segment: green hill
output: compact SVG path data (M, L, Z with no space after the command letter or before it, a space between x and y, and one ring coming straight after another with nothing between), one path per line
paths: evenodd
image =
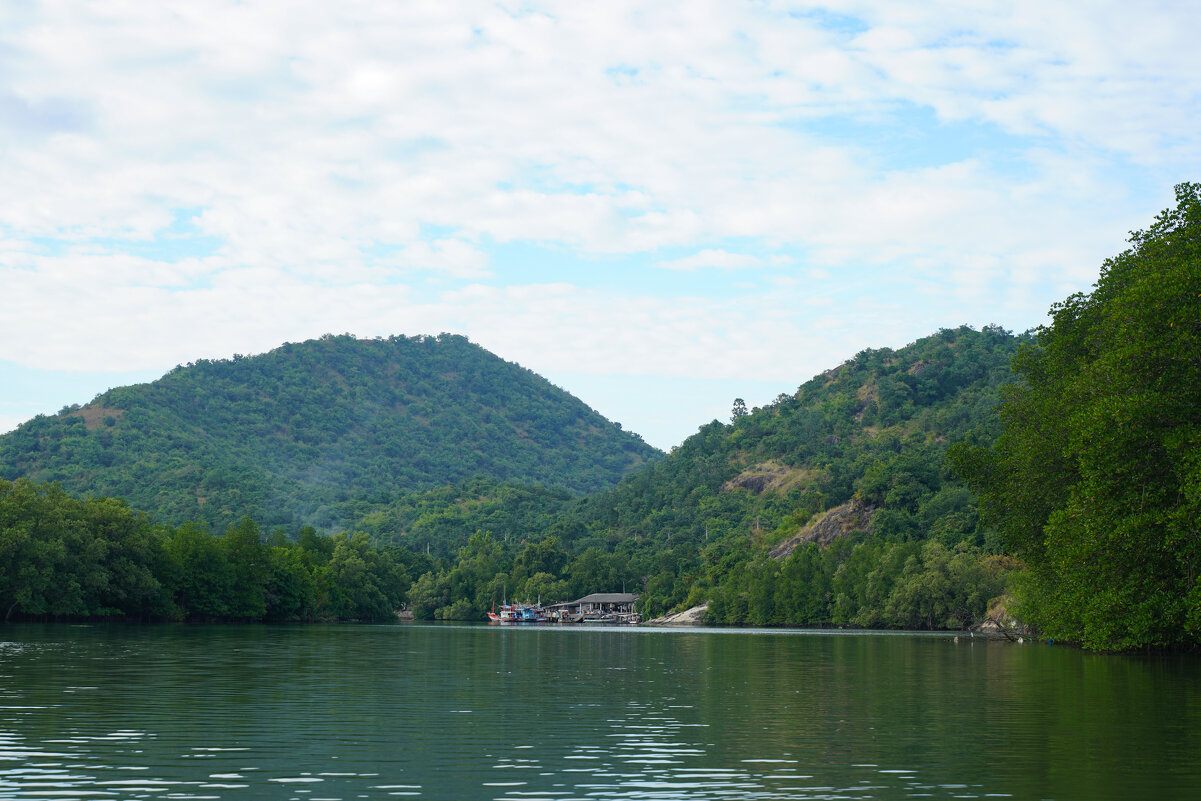
M991 326L980 331L965 327L941 331L898 350L869 350L751 412L736 402L730 422L711 421L666 457L625 477L616 488L560 502L499 487L427 496L390 509L365 528L393 542L420 540L463 541L473 530L492 531L493 541L472 538L454 564L414 585L413 608L444 617L478 614L502 585L515 597L548 597L556 581L583 592L639 588L644 616L709 601L708 620L730 623L874 626L904 628L960 627L982 618L988 601L1001 593L1012 561L998 555L996 538L980 524L974 496L945 467L945 451L954 442L990 443L997 433L1000 389L1014 379L1009 362L1021 343L1031 341ZM543 539L552 551L562 548L560 569L536 573L523 566L520 555ZM524 541L507 547L504 536L517 512L526 525Z
M948 444L972 436L991 436L986 429L997 426L998 389L1013 379L1009 362L1021 342L1030 340L990 326L981 331L965 327L944 330L899 349L864 350L851 360L804 383L793 395L781 394L772 404L746 412L736 407L729 425L713 420L660 461L624 479L616 489L588 498L585 513L591 525L617 535L703 542L731 532L755 532L758 540L772 545L797 532L812 516L858 497L883 514L873 515L873 532L897 540L944 534L947 542L977 536L972 514L952 522L946 517L950 509L967 509L967 492L947 478L942 461Z
M938 627L980 616L987 597L972 598L969 610L951 598L922 609L884 611L908 566L910 578L953 587L973 586L983 595L1000 586L988 576L949 578L921 574L928 565L945 572L957 553L970 552L971 571L994 569L983 561L998 549L993 536L981 527L973 495L945 467L946 448L956 441L992 441L998 426L999 388L1013 380L1009 362L1020 344L1029 340L990 326L981 331L963 327L941 331L899 350L868 350L749 414L736 404L730 423L710 422L664 459L624 479L617 488L585 498L576 512L577 530L587 531L584 542L626 553L632 569L644 583L643 610L648 613L710 601L709 619L729 622Z
M527 369L502 360L458 335L365 340L339 335L283 346L264 355L182 365L154 383L113 389L84 406L33 419L0 439L0 478L58 482L71 493L118 496L165 522L207 520L217 531L246 515L265 525L336 527L358 519L403 494L458 483L475 476L559 487L578 494L609 488L625 474L660 455L658 451Z

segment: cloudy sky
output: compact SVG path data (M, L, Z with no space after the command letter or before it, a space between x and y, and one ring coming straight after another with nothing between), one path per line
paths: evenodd
M553 2L221 0L0 2L0 431L118 385L152 379L181 362L259 352L329 332L364 336L454 332L544 375L659 447L670 448L710 419L727 417L735 395L760 405L867 347L898 347L945 326L999 324L1018 332L1041 323L1051 303L1094 282L1102 261L1173 201L1172 184L1201 178L1201 6L1193 2L938 2Z

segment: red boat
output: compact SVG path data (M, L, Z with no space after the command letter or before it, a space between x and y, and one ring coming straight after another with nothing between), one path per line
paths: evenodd
M493 603L493 609L488 612L489 621L493 623L536 623L547 622L546 614L540 605L518 604L502 604L498 613Z

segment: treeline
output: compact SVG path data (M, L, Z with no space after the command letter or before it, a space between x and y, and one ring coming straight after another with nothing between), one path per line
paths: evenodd
M132 510L122 501L109 498L76 499L54 484L36 484L24 479L14 482L0 481L0 608L4 618L113 618L146 620L292 621L392 619L405 600L412 574L427 571L431 563L424 556L402 549L379 549L364 534L321 536L308 527L293 541L278 533L264 538L257 524L247 518L216 536L203 524L191 523L173 527L154 523L149 516Z
M452 563L443 563L418 578L409 591L409 603L416 619L483 620L487 610L505 600L550 602L573 599L593 592L637 590L639 566L621 551L607 552L593 546L571 556L557 537L553 535L538 541L506 546L487 533L475 533L459 551Z
M686 546L663 550L643 547L629 539L608 550L592 545L571 556L556 536L508 547L485 533L474 534L451 562L440 562L414 582L407 595L411 610L417 619L480 620L491 606L505 599L542 602L572 599L594 592L640 592L639 609L647 619L677 608L709 603L706 621L727 624L829 626L900 629L963 629L983 619L989 603L1005 591L1010 572L1018 566L1014 560L962 542L950 548L937 540L886 542L862 532L824 547L808 542L783 559L774 559L743 537L728 537L697 550Z
M963 543L950 548L935 540L889 543L860 534L823 547L810 543L797 548L786 559L776 559L732 537L688 554L683 548L661 552L624 543L609 552L593 545L571 558L556 537L509 550L486 534L475 534L452 562L418 577L407 597L417 619L479 620L493 603L508 600L550 601L576 598L596 591L640 591L639 609L647 619L677 608L708 603L707 622L740 625L848 626L865 628L962 630L982 620L989 603L1004 592L1015 560ZM678 583L685 588L681 597L674 594Z
M73 499L57 485L0 481L0 604L5 618L245 621L390 620L406 605L418 619L480 620L491 606L503 600L563 601L598 591L637 590L644 615L659 615L670 607L678 575L688 584L685 604L709 601L712 622L764 625L845 625L892 628L961 628L980 618L988 600L1000 592L1009 563L963 543L951 550L937 541L897 543L849 538L824 549L812 544L799 547L785 560L775 560L749 546L747 539L729 536L697 550L682 546L660 550L627 539L611 550L593 545L571 553L555 534L535 542L500 542L487 533L475 533L452 560L434 560L405 548L375 547L364 532L324 537L305 527L294 540L277 533L265 536L249 518L216 535L199 523L165 527L112 498Z
M848 626L863 628L928 630L943 629L963 630L982 621L990 603L1005 591L1010 572L1018 565L1010 559L961 542L951 549L936 540L893 543L877 540L860 541L842 540L824 548L812 543L802 545L781 562L758 554L735 564L722 582L707 591L698 585L690 592L689 603L709 598L708 621L759 625Z

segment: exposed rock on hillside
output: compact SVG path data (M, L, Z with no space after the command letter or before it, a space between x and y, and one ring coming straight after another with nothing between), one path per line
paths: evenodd
M795 535L770 551L770 557L777 559L784 559L801 544L813 542L823 546L829 545L835 539L855 531L868 530L872 516L876 508L857 499L852 500L832 509L808 525Z
M1013 599L1010 595L1006 594L991 601L985 619L975 627L974 631L988 636L1003 637L1010 640L1031 636L1031 631L1025 624L1015 618L1009 611L1009 606L1013 603Z
M818 471L804 468L790 467L775 459L749 466L737 476L722 484L721 491L726 492L741 488L746 489L756 495L771 492L785 493L794 487L805 482L814 480L818 475Z
M682 612L669 614L649 621L646 624L653 625L664 625L671 626L676 625L685 626L702 624L704 614L708 609L708 603L693 607Z

